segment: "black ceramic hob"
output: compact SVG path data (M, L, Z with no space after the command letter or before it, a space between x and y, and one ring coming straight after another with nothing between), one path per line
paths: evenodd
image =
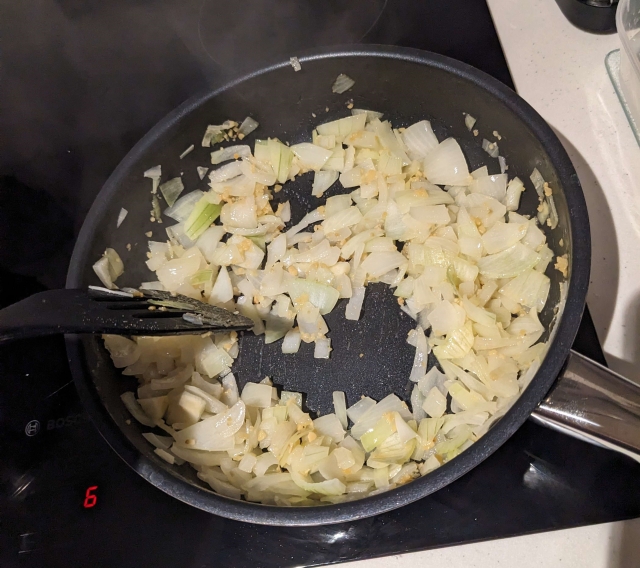
M428 49L475 65L511 86L511 81L486 4L477 0L349 0L245 0L231 3L213 0L36 0L3 7L2 88L0 92L0 307L43 289L62 286L74 238L92 201L105 179L129 149L155 122L189 96L276 57L295 55L310 47L361 42L384 43ZM442 490L414 504L371 519L327 527L271 528L225 520L183 505L143 481L110 451L82 410L69 373L63 340L59 337L0 346L0 565L46 567L153 567L293 566L327 564L640 516L639 463L528 423L502 448L469 474ZM598 360L605 362L590 318L587 313L574 348Z

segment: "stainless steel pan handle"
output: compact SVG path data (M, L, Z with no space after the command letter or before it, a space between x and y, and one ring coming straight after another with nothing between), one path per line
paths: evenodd
M534 421L551 428L597 445L620 452L640 462L640 387L624 377L572 350L565 368L552 389L531 416Z

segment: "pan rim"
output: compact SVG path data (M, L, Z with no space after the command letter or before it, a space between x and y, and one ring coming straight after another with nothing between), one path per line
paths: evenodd
M396 509L437 491L465 474L489 456L513 435L549 391L565 362L581 321L589 279L590 263L590 232L586 205L577 175L567 154L553 130L535 110L513 91L496 79L473 67L445 56L415 49L377 45L321 47L298 57L301 64L318 60L348 57L375 57L405 61L436 68L450 73L488 92L521 120L545 148L561 181L571 215L569 228L572 245L570 268L571 272L565 306L556 324L549 350L533 380L507 413L479 440L457 457L426 476L382 494L351 502L310 508L295 507L285 508L229 499L185 482L170 472L158 467L138 451L117 426L102 403L83 361L81 343L78 336L66 336L67 353L73 377L82 402L99 432L116 453L133 469L153 485L179 500L208 512L234 520L267 525L294 526L313 526L359 520ZM218 88L195 95L159 121L128 153L106 181L88 212L78 236L69 267L66 286L71 289L81 286L81 268L89 252L90 236L121 182L142 153L162 134L194 109L243 82L291 65L287 58L235 79Z

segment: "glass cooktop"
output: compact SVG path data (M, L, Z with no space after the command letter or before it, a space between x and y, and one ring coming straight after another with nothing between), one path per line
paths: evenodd
M228 2L212 0L41 0L35 3L15 3L4 7L3 87L0 91L0 307L45 288L63 287L70 252L85 214L104 181L134 143L165 114L193 94L275 58L290 57L314 46L356 43L384 43L432 50L467 62L513 86L485 3L460 0L414 2L410 0L300 0ZM62 337L0 345L0 565L44 567L190 567L251 566L278 567L325 564L640 516L640 464L527 422L505 446L474 470L441 491L404 508L366 520L325 527L301 528L262 527L226 520L189 507L155 489L126 466L103 441L83 411L70 376ZM575 348L600 361L605 361L587 312Z

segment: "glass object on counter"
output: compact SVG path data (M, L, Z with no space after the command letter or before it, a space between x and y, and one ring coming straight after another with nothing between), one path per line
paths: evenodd
M632 117L636 125L640 127L640 0L621 0L619 4L616 17L618 34L621 40L620 61L620 71L619 76L620 86Z

